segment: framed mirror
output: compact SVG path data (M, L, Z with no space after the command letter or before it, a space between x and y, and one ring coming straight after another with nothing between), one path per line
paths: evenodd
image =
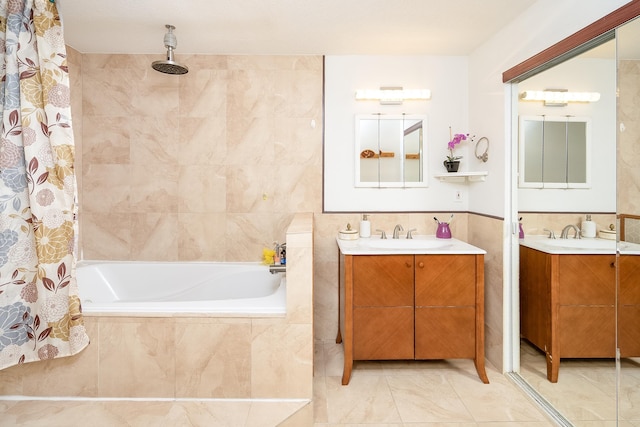
M372 115L357 115L355 125L356 132L355 143L355 187L395 188L400 187L427 187L425 149L426 121L426 116L420 115L388 115L374 114Z
M591 120L587 117L559 116L520 116L519 121L519 188L591 188Z
M628 199L637 200L637 196L626 189L637 188L623 172L629 157L622 154L625 147L637 151L637 138L632 137L628 146L623 140L629 125L636 121L637 112L625 117L624 99L632 100L638 84L637 72L629 79L620 73L624 66L623 44L628 42L630 46L637 47L638 33L634 33L631 19L640 15L640 2L634 0L564 40L503 73L503 81L520 85L525 84L534 76L540 76L557 69L557 65L584 53L593 58L591 50L596 46L612 52L609 56L595 59L612 62L611 69L602 79L613 87L615 102L600 112L582 112L578 114L591 117L593 121L593 149L594 175L592 185L597 186L609 177L600 178L599 172L606 169L614 178L606 194L614 194L615 212L609 213L608 203L597 212L604 213L617 228L617 239L626 236L623 217L634 210L624 205ZM522 382L522 387L542 402L559 425L632 425L638 421L637 372L639 365L635 350L630 351L627 344L640 342L640 336L624 337L624 312L619 309L627 303L631 308L639 300L629 303L623 295L625 277L633 277L633 288L637 293L638 275L624 270L621 247L626 247L619 242L612 267L616 267L613 276L606 284L614 290L617 330L609 340L616 342L610 346L617 356L600 359L579 360L575 367L583 371L572 374L566 369L556 385L550 385L544 376L546 365L544 354L541 359L538 352L514 347L514 358L520 358L517 378ZM613 124L605 126L614 137L602 137L598 132L599 123L607 114L613 114ZM574 73L570 83L574 86L585 73L595 71L595 67L582 67L579 73ZM515 193L513 217L518 218L517 206L527 201L520 195L524 189L520 189ZM512 256L516 267L513 282L517 284L518 242L514 236ZM617 161L612 165L603 166L603 157L617 153ZM514 98L514 109L523 115L532 113L524 111ZM581 213L593 209L589 204L586 209L579 207L569 211ZM556 208L547 218L552 221L559 216ZM611 49L614 28L617 49ZM640 311L636 307L629 310L637 315ZM607 147L606 151L598 152L599 147ZM638 325L637 319L628 324ZM512 178L520 171L513 170ZM540 228L550 223L545 220ZM519 86L514 94L523 90ZM610 147L609 141L617 142ZM513 335L516 342L520 337ZM634 81L630 87L625 84ZM548 84L542 87L554 87ZM635 334L638 328L632 328Z

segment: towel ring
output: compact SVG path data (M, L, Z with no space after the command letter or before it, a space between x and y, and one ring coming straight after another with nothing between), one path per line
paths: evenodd
M487 162L488 160L489 141L487 137L482 137L477 141L474 152L477 159L481 160L483 162ZM482 152L479 156L478 151L478 149L481 144L481 143L484 139L486 142L486 147L484 148L484 152Z

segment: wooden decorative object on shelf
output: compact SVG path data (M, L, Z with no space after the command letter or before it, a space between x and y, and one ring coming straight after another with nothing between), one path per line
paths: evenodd
M360 156L362 158L376 158L380 157L373 151L368 149L361 151Z
M363 150L360 154L360 158L381 158L379 157L391 158L395 157L395 153L393 152L386 152L380 151L379 154L374 152L373 150L365 149L367 150Z

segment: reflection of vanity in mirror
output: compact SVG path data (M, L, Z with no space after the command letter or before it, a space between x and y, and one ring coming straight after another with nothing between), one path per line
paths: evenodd
M373 115L360 115L356 116L355 130L356 128L355 187L424 187L428 185L426 177L425 140L426 117L421 115L387 115L375 114Z

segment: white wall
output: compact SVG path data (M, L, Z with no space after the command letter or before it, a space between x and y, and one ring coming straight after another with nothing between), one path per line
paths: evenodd
M455 133L476 133L467 127L468 108L467 71L467 58L450 56L327 56L325 60L325 115L324 210L330 212L421 211L467 211L468 185L442 183L432 175L446 173L442 163L448 153L449 125ZM355 154L355 116L359 114L376 114L423 114L427 116L425 139L425 149L428 163L425 175L430 182L427 188L384 189L354 188ZM401 86L407 89L427 88L432 90L432 99L428 101L405 101L403 105L381 105L375 101L356 101L354 96L357 89L376 89L382 86ZM473 156L473 147L463 143L455 152L464 156L461 170L468 168ZM454 202L453 196L455 188L463 190L463 202Z
M609 0L605 2L600 0L538 0L535 4L472 53L469 57L469 126L476 132L488 136L491 142L489 161L486 165L489 171L487 182L482 186L472 187L469 199L469 209L473 211L503 217L505 213L505 197L509 192L510 185L508 181L511 166L510 115L508 86L501 82L503 72L581 29L605 15L627 3L627 0Z
M602 98L596 103L570 104L564 107L545 107L542 102L519 102L518 115L577 116L591 118L591 189L533 189L519 188L518 193L518 211L585 212L616 212L616 62L614 57L610 59L586 58L575 58L528 79L518 85L518 92L529 90L543 90L547 88L564 88L571 91L586 92L599 92Z

